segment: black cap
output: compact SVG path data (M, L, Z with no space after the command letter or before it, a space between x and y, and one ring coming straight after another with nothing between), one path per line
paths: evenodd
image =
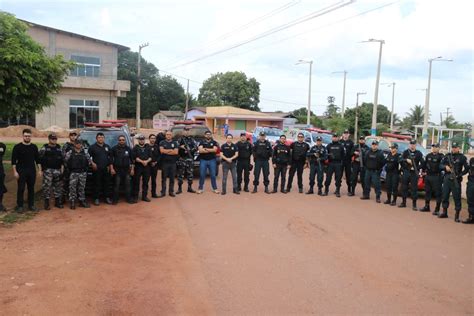
M183 130L189 131L191 129L188 127L184 127Z
M333 137L338 137L338 134L337 133L333 133L332 136Z
M343 130L345 131L342 133L347 134L349 133L349 130L345 129L347 130Z
M304 134L300 132L300 133L297 134L298 137L304 137Z
M417 140L410 140L410 144L417 144L416 141Z
M69 136L74 135L78 136L77 135L77 132L75 131L70 131L69 134Z
M365 140L365 137L364 136L360 136L359 139L360 140Z
M372 140L372 145L377 145L380 143L376 140L374 140L373 142Z
M438 143L434 143L430 146L433 147L439 148L440 146L440 144Z
M74 142L74 144L82 144L83 143L81 139L76 139Z
M239 134L241 135L239 136L247 136L245 132L243 132Z
M398 145L395 143L393 144L390 146L388 147L393 148L394 148L398 149Z
M262 131L258 134L261 136L265 136L266 135L265 132Z
M145 136L142 134L141 134L137 136L137 139L141 140L145 140Z
M459 146L460 148L459 143L455 142L453 142L451 146L451 147L455 148L459 148Z
M51 133L48 135L48 139L57 139L57 135L55 133Z
M322 141L322 137L318 136L316 140L317 141Z

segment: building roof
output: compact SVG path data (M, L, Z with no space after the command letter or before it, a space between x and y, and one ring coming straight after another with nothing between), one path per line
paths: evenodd
M204 113L206 113L206 109L208 108L205 107L193 107L189 109L188 112L192 110L196 110L200 111Z
M206 115L198 115L194 118L216 118L221 119L228 118L239 119L264 120L277 121L281 121L285 118L267 114L262 112L253 111L236 107L230 106L211 106L206 108Z
M179 111L161 111L156 114L162 114L168 117L181 117L185 114L183 112Z
M297 118L290 112L263 112L263 113L274 116L285 118Z
M51 27L42 25L32 22L20 19L19 20L25 23L30 27L34 26L35 27L41 28L47 30L55 31L59 33L67 34L68 35L86 40L94 41L102 44L116 47L119 51L125 51L130 49L131 48L125 46L110 42L94 38L63 30L58 29Z

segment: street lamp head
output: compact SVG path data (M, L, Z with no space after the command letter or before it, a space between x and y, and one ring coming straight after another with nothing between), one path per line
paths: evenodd
M364 95L367 93L365 92L358 92L357 95Z
M140 44L139 47L140 49L145 47L149 46L149 44L147 41L146 43Z
M314 62L312 60L300 59L295 65L301 64L312 63Z

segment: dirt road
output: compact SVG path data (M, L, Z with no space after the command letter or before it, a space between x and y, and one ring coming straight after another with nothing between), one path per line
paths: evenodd
M0 314L11 315L97 314L101 315L214 314L240 315L247 314L293 315L298 314L437 314L452 315L473 313L474 279L474 231L472 226L457 224L451 219L441 220L429 214L377 204L373 201L362 201L357 197L321 197L296 193L269 195L263 193L219 196L207 191L204 195L184 195L131 206L123 203L116 207L104 206L98 208L44 212L32 220L9 229L0 229Z

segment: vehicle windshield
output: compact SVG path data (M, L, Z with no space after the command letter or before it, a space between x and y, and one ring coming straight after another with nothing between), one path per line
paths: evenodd
M190 136L200 138L204 138L204 136L205 132L209 130L207 127L203 126L196 126L198 127L192 126L194 127L190 127L188 134ZM171 131L174 139L175 138L181 137L184 127L178 126L171 128Z
M266 136L276 136L278 137L283 134L283 131L279 129L275 128L270 128L266 127L262 129L265 132Z
M407 142L393 142L393 143L398 145L398 152L401 153L409 148L409 143ZM424 156L426 156L428 153L428 151L422 146L418 144L417 145L416 149L420 151L423 155Z
M83 141L84 147L88 147L96 143L96 137L97 131L84 131L80 133L80 137L79 138ZM124 133L120 131L104 131L105 139L105 143L109 145L110 147L114 147L118 142L118 138L120 135L124 135Z
M332 138L330 134L319 133L313 132L312 135L313 141L316 142L318 136L322 138L322 143L327 144L332 142Z

